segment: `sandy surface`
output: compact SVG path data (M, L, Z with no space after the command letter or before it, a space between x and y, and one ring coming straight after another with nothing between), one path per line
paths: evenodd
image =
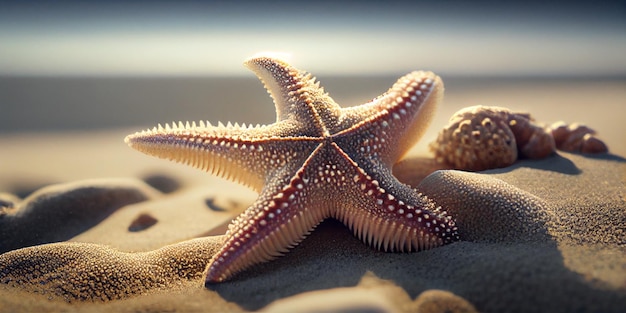
M490 94L484 88L451 91L425 138L395 171L397 176L428 194L458 217L463 241L419 253L384 253L372 249L356 239L346 227L333 220L326 221L285 257L251 268L223 284L203 286L202 268L220 244L225 224L255 199L255 192L187 167L141 155L124 145L122 138L138 128L87 132L19 133L0 136L0 192L0 202L5 204L5 215L0 218L0 249L13 251L0 255L0 311L76 311L161 312L262 310L275 312L306 311L429 312L520 312L539 311L562 312L620 312L626 305L626 170L623 116L625 93L609 83L586 87L584 97L580 97L584 84L551 85L529 84L499 86ZM542 160L525 160L506 168L477 173L440 172L425 179L432 183L418 185L428 154L425 147L451 114L461 106L479 104L507 106L531 111L538 120L549 122L559 120L584 122L600 131L612 154L589 156L564 153ZM589 99L601 102L601 109L589 111Z

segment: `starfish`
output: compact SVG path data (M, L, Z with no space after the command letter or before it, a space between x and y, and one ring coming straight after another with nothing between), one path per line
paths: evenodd
M433 112L443 95L443 82L432 72L416 71L401 77L386 93L360 106L342 108L328 95L311 74L297 69L283 61L269 56L257 56L244 62L261 79L274 101L277 115L276 122L268 125L212 124L208 122L165 124L127 136L125 140L131 147L147 154L188 164L214 174L243 184L259 192L259 198L229 225L223 245L207 265L205 282L211 283L224 281L250 266L279 257L298 244L325 218L336 218L346 225L365 243L384 251L414 251L428 249L458 240L457 228L452 217L427 197L397 180L391 173L392 167L420 137L429 124Z

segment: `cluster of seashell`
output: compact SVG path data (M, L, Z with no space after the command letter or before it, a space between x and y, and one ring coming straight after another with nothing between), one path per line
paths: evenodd
M559 122L547 127L537 124L528 113L513 112L506 108L481 106L473 106L461 110L455 113L450 120L448 125L439 133L436 141L430 144L430 149L434 152L437 162L450 165L458 169L477 171L508 166L512 164L519 158L541 159L554 154L557 148L568 152L597 153L607 152L607 148L602 141L595 137L595 131L585 126L576 124L567 125L563 122Z

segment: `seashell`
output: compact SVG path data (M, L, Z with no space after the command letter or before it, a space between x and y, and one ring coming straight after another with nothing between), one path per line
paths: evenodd
M599 153L604 153L608 152L608 148L604 142L595 136L596 131L586 126L577 123L567 124L562 121L552 123L549 128L553 136L558 149L569 152L590 154Z
M436 141L430 144L430 148L435 154L435 159L439 162L451 165L458 169L471 170L476 171L509 166L519 158L543 158L555 153L556 146L551 132L536 123L528 113L516 113L501 107L473 106L461 110L454 114L445 128L440 132Z

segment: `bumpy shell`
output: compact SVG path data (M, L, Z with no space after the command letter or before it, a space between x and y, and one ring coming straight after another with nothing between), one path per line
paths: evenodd
M454 114L447 125L439 134L437 140L430 145L431 150L435 153L435 157L438 162L451 165L458 169L471 170L475 171L509 166L515 162L518 157L535 158L543 158L554 153L556 148L554 140L551 133L533 121L528 113L515 113L505 108L497 107L473 106L461 110Z
M606 144L595 136L596 131L586 126L575 123L569 125L561 121L552 124L550 128L556 144L557 148L564 151L579 153L585 153L589 154L594 153L605 153L609 151Z

